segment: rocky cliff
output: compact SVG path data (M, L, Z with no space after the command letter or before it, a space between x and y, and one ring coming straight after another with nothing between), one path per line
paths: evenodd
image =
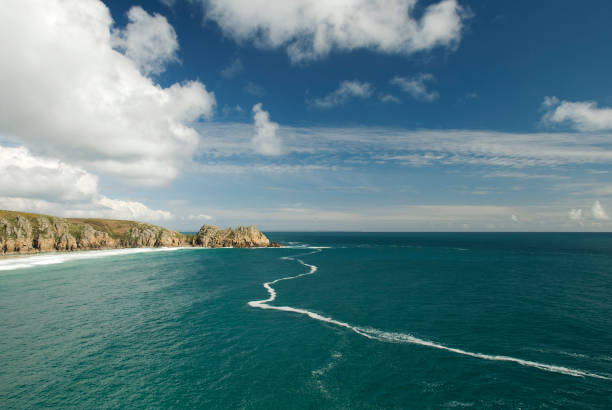
M189 236L154 225L130 221L87 218L60 218L52 216L0 210L0 254L25 253L143 247L176 247L185 246L208 247L254 247L271 246L268 238L253 226L223 229L205 224L197 234Z
M234 247L238 248L255 247L266 247L270 245L268 238L253 226L243 227L239 227L235 229L229 228L223 230L219 227L208 225L204 225L197 234L194 241L194 246L198 246L215 248L222 247Z

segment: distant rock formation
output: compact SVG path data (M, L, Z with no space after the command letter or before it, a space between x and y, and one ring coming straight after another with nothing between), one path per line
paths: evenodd
M218 227L210 225L204 225L197 234L194 242L194 246L198 246L214 248L225 247L245 248L250 247L266 247L270 245L270 242L266 236L253 226L243 227L237 227L236 229L228 228L223 230Z
M271 243L266 236L253 226L222 229L216 226L204 225L196 235L186 235L154 225L130 221L88 218L60 218L51 216L0 210L0 254L5 254L102 249L149 247L179 247L188 246L216 248L221 247L245 248L250 247L279 247L276 242Z

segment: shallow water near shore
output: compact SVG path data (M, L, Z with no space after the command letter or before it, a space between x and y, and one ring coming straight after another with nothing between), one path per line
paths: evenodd
M133 252L93 258L66 258L58 263L7 268L0 273L0 335L0 401L5 408L75 407L202 408L541 408L612 408L612 234L506 234L270 233L270 239L291 245L281 249L176 249L170 252Z

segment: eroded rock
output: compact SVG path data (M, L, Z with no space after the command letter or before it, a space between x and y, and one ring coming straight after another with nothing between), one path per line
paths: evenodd
M218 227L210 225L203 225L197 235L195 241L195 246L209 247L213 248L224 247L237 247L241 248L248 247L264 247L268 246L270 242L266 236L253 226L232 228L227 228L223 230Z

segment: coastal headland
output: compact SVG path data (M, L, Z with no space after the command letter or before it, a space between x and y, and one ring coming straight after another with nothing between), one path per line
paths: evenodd
M223 229L210 225L203 225L197 234L185 234L150 224L133 221L92 218L63 218L46 215L12 211L0 210L0 255L17 254L26 254L43 252L91 250L129 248L160 247L206 247L210 248L229 247L240 248L263 247L279 247L278 243L272 242L254 226L243 226Z

